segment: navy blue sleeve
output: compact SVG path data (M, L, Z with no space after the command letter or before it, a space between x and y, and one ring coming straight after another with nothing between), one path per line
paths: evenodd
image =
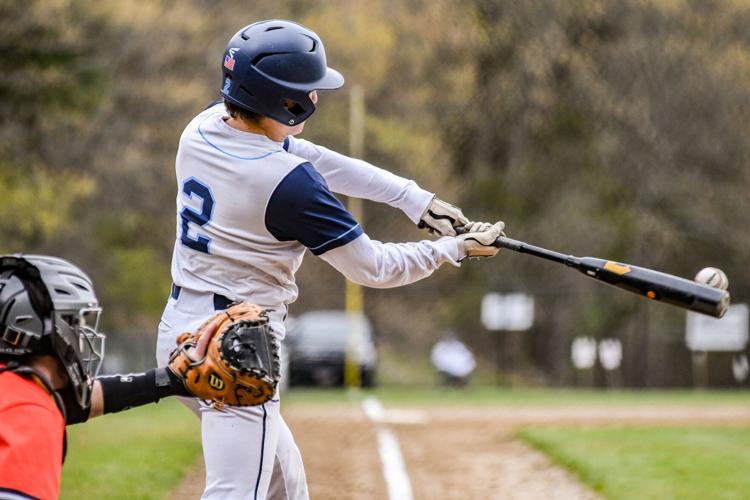
M270 197L265 216L265 224L270 233L280 241L298 241L311 250L313 254L320 255L332 249L342 246L360 236L364 232L353 217L330 191L321 174L309 163L305 162L294 168L279 184Z

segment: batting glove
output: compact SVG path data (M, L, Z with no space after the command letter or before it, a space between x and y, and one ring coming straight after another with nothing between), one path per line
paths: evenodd
M504 222L499 221L494 224L479 222L471 222L465 226L465 233L457 237L459 247L459 251L463 256L458 260L460 261L467 257L491 257L496 255L500 248L494 245L497 238L503 236Z
M434 197L422 216L418 226L421 228L427 228L430 234L444 236L456 236L456 228L462 227L471 222L462 213L461 209L438 198Z

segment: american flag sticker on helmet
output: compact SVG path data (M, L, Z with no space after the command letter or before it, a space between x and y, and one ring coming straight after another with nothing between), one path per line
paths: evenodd
M225 56L224 61L224 67L225 67L231 71L234 69L235 61L234 57L235 53L240 49L236 48L230 48Z

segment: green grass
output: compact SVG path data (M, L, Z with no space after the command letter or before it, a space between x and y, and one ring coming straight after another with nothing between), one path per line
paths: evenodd
M61 499L163 499L178 484L186 472L198 459L201 450L199 420L176 400L167 400L155 405L150 405L121 413L98 418L84 424L68 427L68 454L63 470Z
M585 480L613 498L700 498L683 492L682 483L689 484L695 479L703 485L704 498L721 498L716 491L750 491L750 451L750 428L715 429L711 428L681 429L665 427L661 428L526 429L521 436L542 448L557 460L579 472ZM199 420L175 400L168 400L158 404L95 419L87 423L69 428L69 453L64 467L61 498L65 500L85 498L128 499L164 499L200 456ZM493 386L477 386L462 390L446 390L431 386L411 387L387 386L353 395L342 389L293 389L283 396L283 405L358 404L362 395L375 394L387 407L460 405L480 408L491 407L605 405L688 405L705 406L750 404L750 394L746 391L689 391L609 392L544 389L512 389ZM642 482L649 489L646 495L631 484ZM706 488L712 488L711 495L706 495Z
M715 391L676 390L670 391L603 391L564 389L518 388L510 388L487 385L458 389L443 388L432 385L423 386L382 386L373 390L361 391L361 394L372 394L379 398L384 404L393 406L452 405L495 406L554 406L558 407L583 405L594 406L658 406L662 405L683 406L746 405L750 404L750 392L737 390ZM285 404L339 404L358 400L347 391L340 388L322 389L292 388L282 398Z
M602 428L529 428L519 432L519 437L549 455L555 461L575 471L581 480L610 499L750 499L750 427L606 427Z

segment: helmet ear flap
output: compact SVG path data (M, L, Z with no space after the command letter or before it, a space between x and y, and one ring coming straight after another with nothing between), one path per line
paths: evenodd
M291 116L287 122L289 125L293 125L301 123L312 115L316 107L314 102L310 99L309 95L306 94L302 95L296 95L297 99L284 98L282 104L286 111Z
M286 100L285 105L286 109L291 113L296 116L300 116L304 114L305 110L298 102L290 100Z

